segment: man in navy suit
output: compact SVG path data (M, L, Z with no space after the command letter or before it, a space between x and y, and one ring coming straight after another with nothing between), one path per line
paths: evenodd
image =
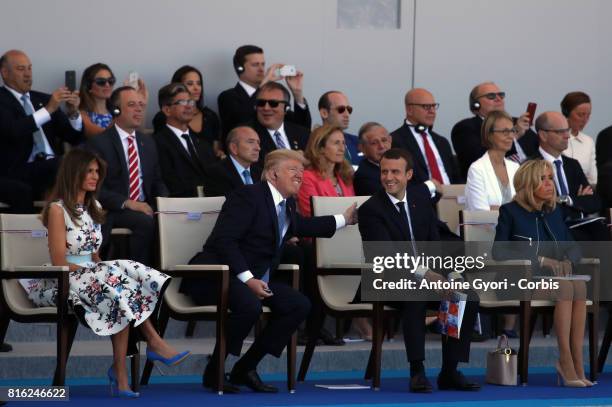
M75 145L83 141L82 120L78 110L79 100L78 91L71 91L65 87L58 88L51 95L31 90L33 79L31 61L23 51L11 50L0 56L0 71L4 84L0 89L0 175L27 184L33 189L34 199L42 199L49 188L53 185L65 141ZM66 114L59 108L65 102ZM18 193L18 189L8 191L12 194Z
M473 117L464 119L454 125L451 131L451 138L461 170L462 177L466 179L468 170L471 164L482 156L486 150L481 141L481 128L483 121L491 111L500 110L505 110L505 100L506 92L501 91L494 82L485 82L475 86L469 94L470 111L475 115ZM517 131L513 146L508 152L506 156L520 163L536 153L538 145L538 137L529 127L529 116L526 111L519 118L515 118L515 127Z
M384 153L380 162L381 173L380 178L383 187L359 208L358 215L360 233L364 242L412 242L413 256L419 253L416 245L420 242L441 240L437 226L437 217L427 196L419 193L409 193L407 186L413 175L411 154L402 149L392 148ZM400 309L407 357L410 363L410 391L415 392L432 392L432 387L425 375L423 362L425 358L425 317L428 306L438 310L439 302L413 301L393 302L388 304ZM467 362L469 358L470 341L478 305L477 301L468 301L466 306L459 339L444 337L442 343L442 370L438 377L438 388L442 390L450 389L461 390L478 390L481 386L467 380L457 369L458 362ZM419 280L437 281L446 280L439 274L427 269L424 273L415 273Z
M229 353L240 355L242 343L259 317L263 305L272 308L273 316L246 353L233 367L230 377L231 383L224 383L224 392L238 392L237 385L245 385L258 392L277 392L276 388L262 382L255 370L259 362L267 353L278 357L301 322L305 320L310 309L310 303L306 297L285 283L274 280L274 273L280 261L283 243L291 236L318 237L331 237L337 229L356 222L356 205L352 205L341 215L305 218L297 214L295 196L301 187L304 159L300 153L282 149L270 153L266 158L263 174L265 181L241 187L227 197L213 231L201 250L191 261L192 264L228 264L232 275L230 279L228 306L231 311L228 317L227 330L227 348ZM198 304L215 304L218 291L217 285L205 281L197 282L183 280L180 291L189 295ZM212 388L216 387L214 369L219 359L218 344L204 373L203 384Z
M108 109L115 118L114 124L102 133L92 138L88 143L88 147L100 155L108 164L107 174L100 191L99 200L107 213L106 221L102 227L105 242L109 242L108 238L113 227L128 228L132 231L129 241L129 258L145 264L151 264L150 254L155 233L155 224L153 216L156 196L168 196L168 191L161 176L156 145L153 139L136 131L142 124L147 103L138 92L131 87L125 86L114 90L108 102Z
M361 126L358 133L359 145L359 150L363 153L364 157L354 175L353 186L357 196L363 196L372 195L381 189L380 176L380 161L384 153L391 148L391 138L388 132L381 124L374 122L367 122Z
M416 88L406 92L405 99L406 118L403 125L391 133L393 147L402 148L410 152L414 160L414 174L412 184L425 184L428 188L432 197L440 191L440 184L454 184L461 183L462 179L458 171L448 140L432 131L436 116L436 112L439 106L430 92L421 88Z
M215 158L211 145L201 141L190 132L189 125L195 112L195 102L190 97L189 91L182 83L173 83L163 87L159 90L158 97L160 108L166 118L166 124L157 132L153 136L157 146L162 177L169 190L170 197L198 197L198 186L205 186L206 168L214 162Z
M235 87L223 91L218 98L219 113L222 123L224 138L231 129L241 124L245 124L253 120L254 112L255 93L261 86L271 81L277 81L283 79L283 77L277 75L277 69L281 68L284 64L274 64L266 70L265 65L264 52L262 48L252 45L244 45L237 49L233 58L233 66L239 80ZM306 100L303 95L303 73L298 71L296 76L284 78L286 82L290 89L294 99L294 111L288 111L287 120L309 129L311 125L311 117Z
M343 131L346 146L345 157L352 165L357 166L361 161L363 157L363 153L358 148L358 137L344 131L349 127L350 117L354 108L350 105L347 96L339 91L332 90L324 93L320 98L318 104L319 111L323 124L327 124L340 127Z
M260 140L258 134L251 128L247 126L239 126L231 130L228 134L226 140L226 150L229 155L208 169L208 176L205 185L205 196L227 196L234 190L241 186L255 183L259 181L261 177L261 171L259 167L255 165L259 160L260 150Z

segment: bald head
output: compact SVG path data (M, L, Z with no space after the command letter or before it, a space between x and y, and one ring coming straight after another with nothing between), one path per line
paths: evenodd
M429 127L433 125L436 117L435 97L427 90L422 88L414 88L407 92L404 99L406 112L406 117L413 125L421 124Z
M9 50L0 57L0 74L5 85L21 93L26 93L31 89L32 83L32 65L30 60L26 54L19 50Z
M481 105L479 109L474 109L473 106L469 106L472 112L486 118L491 111L501 111L505 110L505 105L504 98L499 95L501 91L499 87L494 82L488 81L479 84L475 86L470 94L470 102L477 102Z
M569 132L569 128L567 120L560 112L549 111L541 114L537 117L535 124L539 139L540 147L553 156L556 157L560 156L562 152L568 148Z
M226 140L228 153L245 168L247 168L258 161L260 149L260 140L258 134L251 128L247 126L240 126L233 129L229 132Z

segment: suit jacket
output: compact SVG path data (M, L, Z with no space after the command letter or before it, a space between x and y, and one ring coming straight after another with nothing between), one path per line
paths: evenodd
M106 210L115 211L120 210L122 205L129 198L129 174L122 143L115 126L111 126L102 133L91 138L86 146L99 154L106 162L108 166L107 173L99 195L99 201ZM156 146L152 137L142 134L137 131L136 136L142 181L146 201L150 206L155 207L155 197L160 196L168 196L168 190L162 179Z
M306 169L303 174L303 181L298 194L298 204L299 212L305 216L312 216L312 210L310 200L310 196L318 196L335 197L339 196L330 179L324 179L317 170L311 169ZM338 184L342 192L342 196L347 197L355 196L355 192L352 185L346 185L339 176L337 176Z
M170 196L175 197L197 197L197 186L201 185L205 186L206 168L215 161L215 157L212 148L208 143L197 138L190 131L190 137L197 153L198 157L191 157L188 152L171 129L164 125L160 130L153 135L157 148L161 173L164 182L168 188Z
M310 134L307 128L292 123L285 120L284 125L284 129L292 150L305 150L308 139ZM263 168L265 157L268 153L277 149L276 145L273 140L268 130L257 121L255 120L249 125L258 133L260 140L260 149L259 160L257 164L260 168Z
M578 196L577 192L580 187L584 187L590 185L578 161L562 154L561 157L563 164L563 168L569 190L569 195L574 203L571 207L564 205L564 213L566 218L573 218L581 212L586 215L599 212L602 208L602 204L601 200L597 194ZM534 158L542 159L542 155L538 151Z
M488 153L485 152L482 157L477 160L471 165L469 170L465 188L466 210L478 210L489 211L491 206L502 206L502 194L500 186ZM514 188L513 179L515 174L519 167L517 163L506 158L505 161L512 197L516 193Z
M22 166L26 164L33 148L33 133L38 129L32 115L26 115L23 105L17 100L9 90L2 86L0 90L0 175L11 175L12 171L17 171ZM56 155L61 155L63 151L63 141L75 145L84 141L83 132L74 130L65 114L59 108L51 116L51 120L42 126L45 136ZM30 91L30 99L35 111L47 105L51 95L35 91Z
M282 239L279 235L277 214L270 188L267 182L261 182L241 187L229 195L223 206L212 232L200 252L192 259L191 263L210 264L228 264L231 274L235 276L248 270L259 280L269 269L272 273L279 265L282 243L291 236L306 237L330 237L335 233L336 225L334 216L312 217L303 217L297 213L295 199L289 197L286 201L286 207L289 224L288 229ZM188 294L194 291L201 291L192 280L188 285L184 279L179 290Z
M355 173L353 183L356 196L364 196L373 195L382 188L380 178L380 167L365 157L360 163L358 168Z
M219 114L221 119L224 139L230 130L239 125L248 123L255 120L255 93L250 98L239 82L235 87L223 91L218 97L218 102ZM286 120L310 129L312 123L308 105L304 110L296 103L294 103L294 110L286 113Z
M481 141L481 127L484 120L478 115L460 121L454 125L451 131L451 138L454 150L455 150L460 167L462 176L466 178L470 165L483 155L486 150ZM527 157L533 156L537 151L539 145L537 134L530 129L517 141L525 153ZM507 157L517 153L514 145L506 155ZM512 119L516 122L516 118Z
M359 165L362 160L365 156L359 151L358 147L359 141L357 136L349 133L344 133L345 144L346 148L346 152L345 157L350 157L349 161L350 161L351 165Z
M612 159L612 126L609 126L601 131L598 135L596 141L596 162L598 171L601 171L603 167L606 163Z
M226 196L239 187L244 185L244 181L231 160L229 156L207 168L207 179L204 185L205 193L205 197L220 196ZM261 171L259 167L255 165L250 166L251 177L254 183L258 182L261 178Z
M612 162L608 162L603 165L599 171L598 176L598 181L596 190L598 194L602 199L604 208L612 208Z
M221 127L218 115L208 107L199 108L202 112L202 126L200 132L196 132L190 129L190 132L203 142L207 142L212 147L214 141L220 140ZM152 122L155 134L156 133L166 127L166 115L159 110L154 117Z
M402 148L410 152L414 161L414 174L411 182L415 184L420 184L430 179L426 159L423 155L415 139L409 126L405 122L402 126L391 133L393 147ZM430 130L428 131L440 155L445 169L451 184L457 184L462 183L463 179L460 175L455 163L451 148L449 142L443 137Z

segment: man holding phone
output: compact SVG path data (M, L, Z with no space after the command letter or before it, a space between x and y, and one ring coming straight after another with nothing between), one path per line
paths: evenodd
M48 94L31 90L33 79L31 61L22 50L9 50L0 57L0 71L4 84L0 89L0 133L2 137L0 143L0 176L5 176L25 183L33 188L34 199L42 199L45 193L53 184L59 163L58 157L63 153L63 141L75 145L83 141L82 122L78 109L80 101L78 91L72 91L63 86ZM65 113L60 109L61 103L65 104Z
M506 92L500 90L494 82L485 82L476 85L469 94L469 107L474 117L464 119L455 124L451 132L451 136L453 147L456 152L462 175L465 178L471 164L483 155L487 149L481 144L481 127L484 120L491 111L500 110L505 110L505 102ZM535 115L535 104L531 104L532 112L527 111L514 120L517 133L511 150L507 153L508 157L520 163L536 153L538 148L538 138L535 132L530 129Z

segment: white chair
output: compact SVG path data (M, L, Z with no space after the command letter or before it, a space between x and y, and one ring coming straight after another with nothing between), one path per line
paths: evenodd
M509 300L498 300L494 290L480 292L480 308L483 313L498 314L512 313L519 314L520 326L519 373L523 385L527 384L528 376L529 345L538 314L550 313L554 310L555 302L551 300L533 300L529 301ZM460 221L460 234L465 242L484 242L491 243L483 247L492 247L498 218L498 211L468 211L464 210L459 213ZM593 299L587 300L587 306L589 341L590 379L594 381L597 375L597 358L599 299L598 289L594 289ZM509 268L516 268L518 272L528 275L531 270L530 260L494 261L490 259L487 263L487 275L493 275L496 269L508 272ZM583 258L579 265L584 272L593 276L593 286L598 288L599 272L599 259L591 259Z
M447 224L451 232L456 233L459 223L459 211L464 209L465 205L465 184L454 184L446 185L442 185L442 196L437 205L438 215L439 219Z
M372 348L366 372L366 379L372 374L374 388L379 390L383 332L383 311L394 312L391 308L383 307L380 303L370 304L366 303L356 304L351 304L360 282L361 270L365 267L361 237L357 225L351 225L337 231L332 238L316 238L315 241L317 301L321 301L325 313L338 317L373 317L373 335ZM367 200L369 196L347 197L318 197L312 196L311 205L313 209L313 216L322 216L342 213L352 204L356 201L360 205ZM298 380L304 381L316 344L317 334L310 333L298 375ZM314 333L319 331L322 319L312 327Z
M42 266L50 262L46 229L42 224L38 215L0 214L1 261L0 330L0 342L3 342L10 320L22 323L48 322L55 322L57 326L57 356L56 369L53 380L53 385L62 386L65 382L66 364L78 324L74 315L69 315L67 301L69 288L68 267ZM18 278L34 279L45 278L58 280L58 307L36 307L27 296L25 291L19 283Z

